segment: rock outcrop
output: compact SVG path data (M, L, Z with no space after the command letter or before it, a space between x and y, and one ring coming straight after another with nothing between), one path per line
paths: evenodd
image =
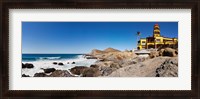
M57 69L53 68L46 68L48 69L43 69L44 71L44 73L50 73L55 71Z
M96 77L101 75L101 73L98 68L95 68L92 67L84 69L82 73L82 77Z
M34 68L34 65L30 63L27 63L23 64L22 62L22 68L26 68L31 69L29 68Z
M51 75L48 76L50 77L75 77L73 76L66 70L57 70L53 72L52 71Z
M157 68L156 71L156 77L178 77L178 60L175 58L167 60L162 64L160 65L161 66Z
M28 75L22 74L22 77L31 77Z
M35 72L34 77L49 77L44 73L36 73Z
M115 71L114 71L109 75L107 76L114 77L156 77L157 73L156 74L157 67L158 69L161 65L162 64L167 60L174 58L175 58L175 60L179 58L175 57L164 57L160 56L158 57L154 57L156 58L149 59L143 62L140 62L136 64L134 64L120 68Z
M54 66L55 65L59 64L57 62L53 62Z
M56 70L52 72L50 73L52 74L48 75L47 74L42 72L38 73L36 73L35 72L34 77L75 77L73 76L66 70Z
M26 68L26 67L22 62L22 68Z
M79 75L83 73L84 69L89 68L85 66L76 66L72 68L71 67L70 71L72 74Z
M119 50L112 48L108 48L104 50L103 51L95 49L94 48L90 54L91 55L99 55L111 52L121 52Z
M60 63L57 64L59 65L64 65L64 64L60 62Z
M168 56L173 57L177 56L178 53L179 52L174 49L170 48L164 48L166 49L161 49L159 53L160 56Z
M132 52L128 51L120 51L116 49L110 48L108 48L104 50L103 51L95 49L94 51L93 49L90 55L92 55L89 57L95 57L95 60L97 57L98 61L97 60L96 64L89 66L95 68L96 71L98 69L101 73L100 77L101 76L107 76L113 72L114 71L124 66L130 65L131 64L135 64L136 62L132 60L134 58L138 56ZM99 76L99 73L98 74Z
M95 49L94 48L90 54L91 55L97 55L105 53L104 52L100 50Z
M96 77L101 75L101 73L99 69L92 66L92 67L81 66L77 66L75 67L70 69L70 71L72 74L79 75L82 77Z
M149 57L152 58L158 57L159 55L160 54L156 51L152 51L152 53L151 51Z
M112 48L108 48L103 51L104 52L106 53L111 52L121 52L119 50Z
M97 57L91 56L87 57L85 58L87 59L97 59Z
M76 66L68 70L71 72L69 72L66 70L55 70L55 68L51 68L43 69L45 71L42 73L37 73L33 76L36 77L73 77L77 76L84 77L97 77L101 76L116 77L177 77L178 75L178 50L170 48L165 48L158 51L152 50L149 56L150 57L141 57L137 56L134 52L128 51L120 51L112 48L108 48L104 50L103 51L94 49L90 54L86 55L85 54L85 58L90 59L97 59L98 61L94 64L89 67L83 66ZM59 65L65 65L62 63L56 63ZM22 64L22 67L26 66L26 64ZM75 62L71 62L71 64L75 64Z
M121 64L120 66L118 63L111 61L103 61L105 62L100 62L95 65L96 66L92 65L91 67L98 68L101 72L101 76L106 76L110 74L114 71L120 68L121 68Z

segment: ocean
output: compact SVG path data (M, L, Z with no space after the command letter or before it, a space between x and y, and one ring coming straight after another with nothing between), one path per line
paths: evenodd
M22 62L29 62L34 61L49 60L57 60L70 59L74 59L79 58L84 55L82 54L22 54Z
M43 70L42 68L55 68L57 70L68 70L76 66L84 66L91 67L89 66L93 64L98 60L94 59L86 59L83 54L22 54L22 63L30 63L34 65L34 68L29 69L27 68L23 68L22 70L22 74L25 74L30 76L34 76L35 73L39 73L44 71ZM52 63L55 62L61 62L65 65L56 65ZM75 64L72 64L72 62L75 62Z

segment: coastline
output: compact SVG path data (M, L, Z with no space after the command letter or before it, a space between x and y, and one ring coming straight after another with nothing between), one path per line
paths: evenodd
M95 59L91 60L88 60L83 57L83 55L77 54L78 56L77 58L65 59L40 59L36 61L22 61L22 64L33 64L34 67L32 68L22 68L22 75L24 74L29 76L32 77L33 77L35 73L40 73L44 72L43 69L54 68L57 70L65 70L69 71L69 69L74 67L77 66L88 66L88 67L95 62L97 61ZM61 63L63 63L63 65L53 64L54 62ZM75 62L75 64L71 64L74 62Z
M30 77L28 76L35 77L178 77L178 49L164 48L157 51L151 51L150 54L141 56L140 55L136 55L134 52L130 51L120 51L116 49L110 48L108 48L104 50L103 51L95 49L90 53L86 54L83 55L81 59L85 61L83 62L90 63L86 65L80 62L81 61L74 60L68 61L70 60L58 61L53 60L47 62L43 61L41 62L45 62L39 67L41 68L37 67L36 68L37 62L31 62L31 64L33 64L37 70L37 72L30 74L32 75L24 74L24 76L22 71L23 78L24 77ZM59 63L63 63L63 65L59 65ZM32 70L30 69L23 69L26 70ZM48 70L48 73L44 72Z

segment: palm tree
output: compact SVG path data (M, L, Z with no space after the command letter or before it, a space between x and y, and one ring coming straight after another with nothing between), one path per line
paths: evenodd
M137 39L136 44L138 44L138 42L140 39L140 32L138 31L136 35L137 35L137 37L136 41ZM138 48L137 47L137 49L138 49Z
M138 30L137 35L137 40L138 42L140 38L140 34L141 34Z

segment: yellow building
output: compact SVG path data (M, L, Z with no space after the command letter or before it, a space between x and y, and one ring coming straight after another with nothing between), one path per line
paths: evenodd
M163 47L171 47L178 46L178 39L176 38L171 38L165 37L160 35L160 28L158 24L155 24L153 28L154 28L153 31L153 36L145 38L141 38L138 42L137 49L141 50L142 49L151 49L151 48L155 49Z

